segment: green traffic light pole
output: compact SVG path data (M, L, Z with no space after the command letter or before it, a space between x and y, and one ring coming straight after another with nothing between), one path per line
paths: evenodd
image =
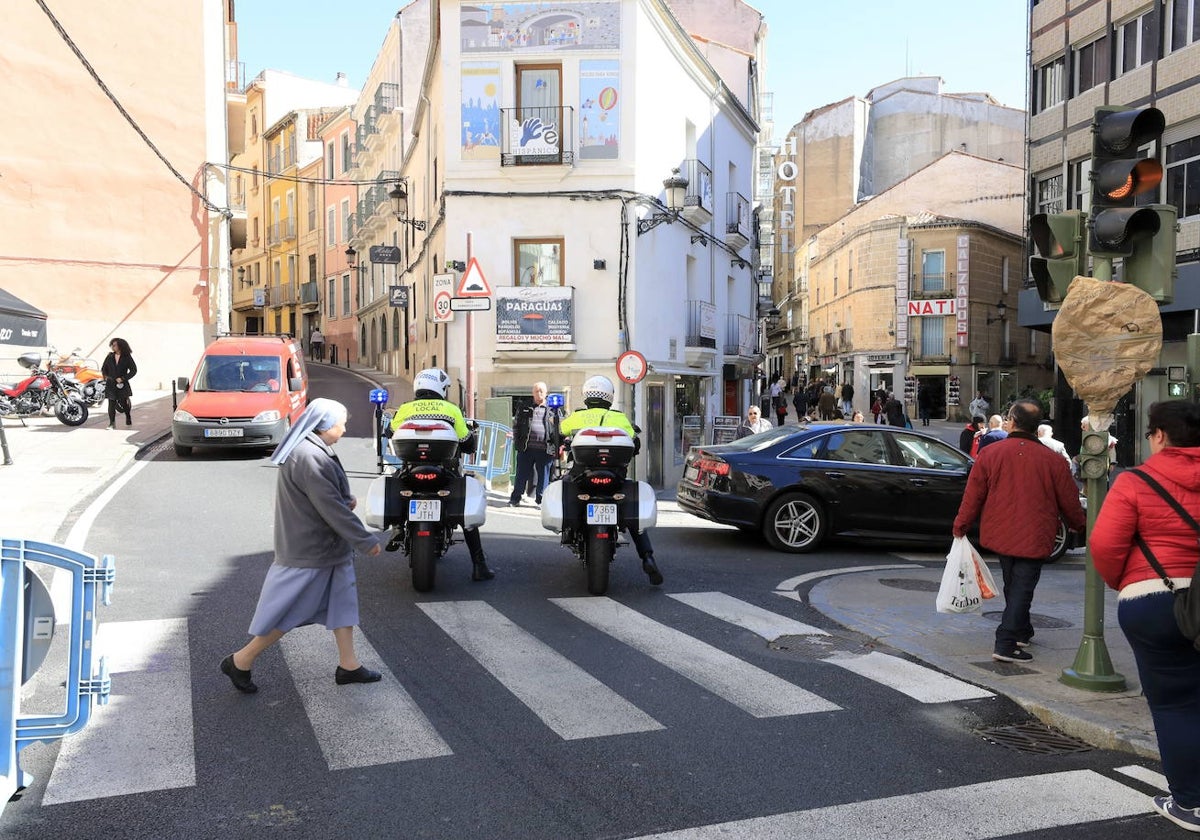
M1126 690L1126 678L1115 671L1104 638L1105 585L1094 566L1089 543L1086 555L1084 598L1084 619L1083 638L1072 665L1062 671L1059 680L1067 685L1084 690L1100 692L1116 692ZM1106 494L1110 464L1108 449L1109 432L1105 431L1090 431L1083 436L1079 458L1080 475L1085 479L1087 503L1087 533L1091 534ZM1094 274L1097 280L1112 281L1112 258L1094 257Z

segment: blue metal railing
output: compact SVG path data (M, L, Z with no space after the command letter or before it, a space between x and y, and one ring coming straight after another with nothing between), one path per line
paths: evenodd
M0 814L10 797L33 781L19 766L19 751L34 743L51 741L81 730L89 721L94 704L106 705L111 687L105 660L95 663L96 606L100 603L109 605L116 568L112 554L98 558L55 545L16 539L4 539L0 541L0 737L4 741L0 757ZM37 577L26 565L30 561L51 566L71 575L71 619L67 641L68 656L65 709L60 715L20 715L20 689L29 641L26 637L26 586ZM52 608L50 616L35 616L48 624L49 631L39 624L48 644L55 625ZM39 579L33 589L43 588Z
M473 473L487 481L511 471L512 447L512 430L510 426L493 421L478 420L478 447L473 455L461 455L460 459L463 471ZM381 431L378 455L380 468L400 466L401 460L392 452L387 438L382 435L382 430L390 424L391 413L383 413L381 417Z

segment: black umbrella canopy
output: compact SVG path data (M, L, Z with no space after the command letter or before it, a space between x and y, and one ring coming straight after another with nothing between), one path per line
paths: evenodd
M47 344L46 313L6 291L0 287L0 344L40 347Z

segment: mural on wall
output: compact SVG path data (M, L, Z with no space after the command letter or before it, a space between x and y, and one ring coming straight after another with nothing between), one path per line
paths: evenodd
M580 62L580 90L579 159L614 159L618 157L619 130L619 62L614 59L586 60Z
M500 90L500 64L493 62L463 62L461 72L461 112L462 134L460 139L462 160L494 160L499 158L500 112L499 102Z
M486 3L461 6L460 31L462 52L484 52L532 50L541 52L562 49L617 49L620 45L620 0L584 0L580 2L565 1L553 3Z

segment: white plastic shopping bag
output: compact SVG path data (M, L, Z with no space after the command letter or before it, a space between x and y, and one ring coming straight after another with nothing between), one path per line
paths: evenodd
M936 601L937 612L962 613L977 611L981 608L983 600L995 597L996 587L988 569L976 550L965 536L954 539L947 559Z

